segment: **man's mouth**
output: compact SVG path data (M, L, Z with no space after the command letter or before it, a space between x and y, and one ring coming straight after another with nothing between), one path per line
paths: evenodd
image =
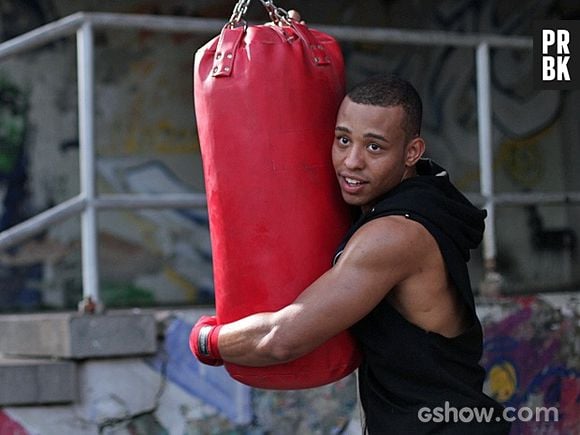
M363 184L363 182L359 180L354 179L349 177L344 177L344 179L349 186L357 186Z
M363 189L363 186L368 183L367 181L352 177L351 176L341 175L340 177L342 180L342 188L346 193L353 194L358 194L361 189Z

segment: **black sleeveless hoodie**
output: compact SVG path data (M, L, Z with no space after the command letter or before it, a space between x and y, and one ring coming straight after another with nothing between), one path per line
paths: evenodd
M368 434L425 434L429 433L452 434L509 434L509 425L500 419L503 407L481 392L485 374L479 363L482 353L482 328L475 311L475 305L466 263L470 257L470 249L476 248L482 240L485 212L473 206L451 183L445 170L430 160L422 158L417 165L418 175L405 180L379 199L368 213L361 216L352 227L339 248L335 257L336 262L349 239L362 225L376 218L391 215L403 215L422 224L437 241L451 279L468 308L471 326L457 337L448 338L433 332L428 332L409 322L385 300L350 329L363 351L364 359L359 371L359 392L366 419ZM478 423L475 417L468 423L462 421L483 409L493 409L494 414L489 423ZM419 412L424 406L430 410L423 410L420 419ZM464 407L470 409L459 412Z

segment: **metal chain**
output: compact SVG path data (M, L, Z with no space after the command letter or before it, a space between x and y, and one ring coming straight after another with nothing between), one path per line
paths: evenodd
M231 16L226 26L232 28L236 27L242 23L245 27L246 23L244 16L245 17L249 5L251 0L239 0L235 6Z
M233 28L242 25L246 26L247 24L245 17L251 0L239 0L236 4L226 27ZM272 0L260 0L263 5L266 9L273 23L279 25L283 24L290 25L290 18L287 11L275 5Z
M268 12L271 19L273 23L280 25L280 24L284 24L289 25L290 23L290 18L287 11L282 8L278 7L274 4L272 0L260 0L261 2Z

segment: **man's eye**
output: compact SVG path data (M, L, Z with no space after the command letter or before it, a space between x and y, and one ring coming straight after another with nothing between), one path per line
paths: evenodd
M367 146L369 150L374 151L379 151L381 149L380 145L379 145L375 143L371 143Z
M349 139L348 138L344 136L340 136L339 138L338 136L338 142L342 145L347 145L349 143Z

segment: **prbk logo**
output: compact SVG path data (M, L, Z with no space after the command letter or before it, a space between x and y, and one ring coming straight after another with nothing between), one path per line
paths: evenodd
M550 21L539 21L535 23L533 43L534 61L534 78L535 86L540 89L551 89L555 90L576 89L580 88L580 21L574 20L554 20Z

